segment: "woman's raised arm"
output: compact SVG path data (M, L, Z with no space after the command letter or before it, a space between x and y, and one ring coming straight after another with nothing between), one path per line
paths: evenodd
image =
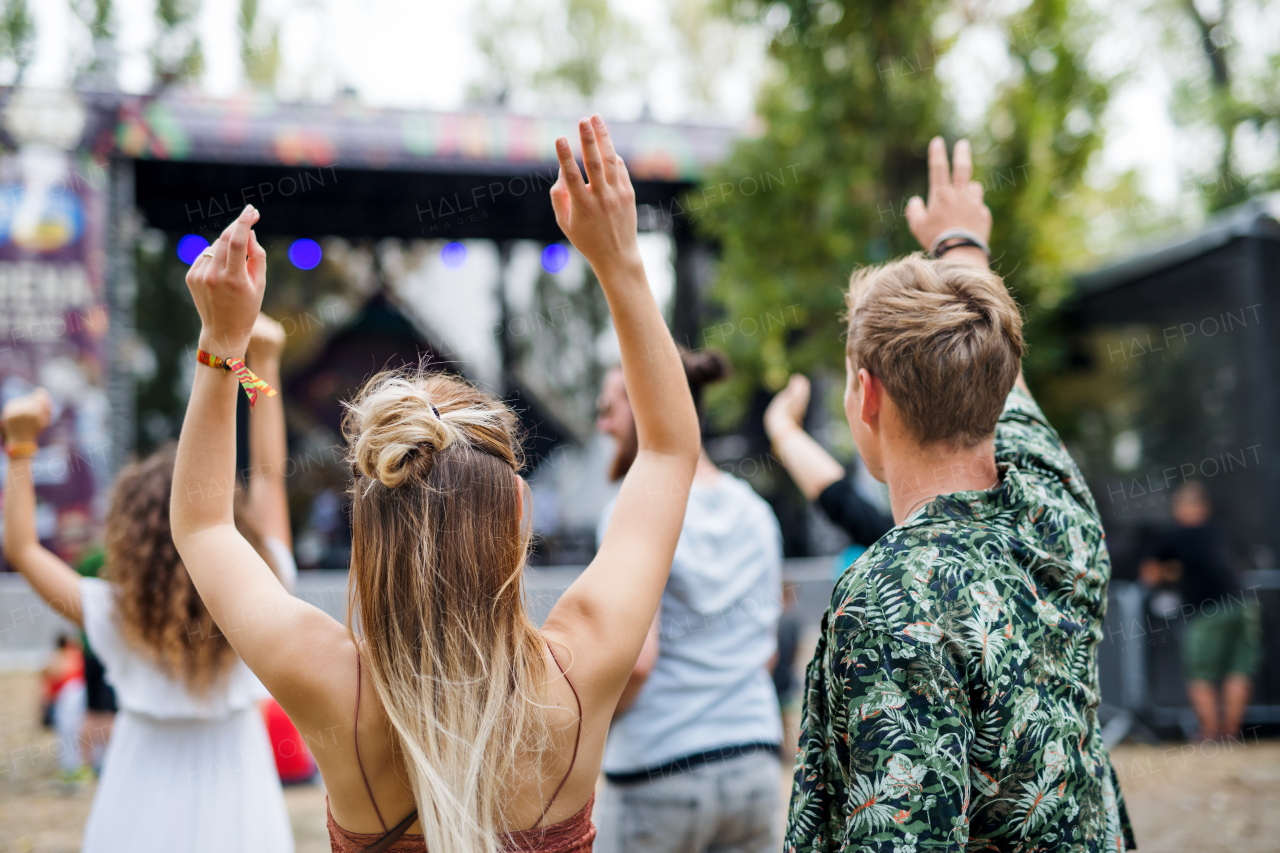
M249 424L249 470L247 493L249 511L260 533L275 540L286 548L292 550L292 541L285 473L288 457L283 398L280 394L270 397L259 397ZM280 361L286 335L281 324L261 313L255 322L247 349L247 365L265 382L277 389L281 388Z
M77 624L83 623L78 573L39 542L36 523L36 499L31 461L38 437L48 425L51 417L51 400L42 388L11 401L4 406L2 417L6 448L10 455L4 498L4 553L8 562L24 575L35 591L56 615L63 616Z
M700 445L697 416L678 352L647 282L637 243L635 194L625 165L616 154L604 122L597 116L578 125L587 180L583 179L566 138L556 140L561 173L550 193L558 224L595 271L608 302L620 344L623 374L637 426L638 452L621 490L597 557L560 599L543 628L571 642L576 664L603 678L601 697L620 694L640 652L662 594L682 524Z
M202 322L199 344L201 361L228 367L198 366L179 441L170 511L173 539L186 568L210 612L239 655L291 714L325 689L324 675L335 646L346 642L345 628L322 612L288 594L253 547L237 531L233 518L235 475L235 408L241 385L237 378L258 315L264 292L266 256L251 229L259 214L248 206L207 252L195 261L185 277Z

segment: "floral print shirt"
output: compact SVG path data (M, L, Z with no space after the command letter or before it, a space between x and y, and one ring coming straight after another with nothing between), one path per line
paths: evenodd
M1136 848L1119 785L1100 734L1097 658L1111 569L1097 508L1082 476L1034 401L1015 388L996 427L996 457L1001 479L989 492L960 492L937 497L871 546L838 580L810 663L784 853L833 853L837 851L1119 851Z

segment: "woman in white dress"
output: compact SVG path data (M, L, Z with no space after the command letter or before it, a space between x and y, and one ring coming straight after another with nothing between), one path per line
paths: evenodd
M122 470L116 482L107 519L106 580L82 577L37 541L31 459L51 414L50 400L42 389L6 404L3 411L5 445L10 461L4 497L4 554L55 612L84 627L120 705L82 845L86 853L109 851L211 853L233 850L278 853L295 849L271 746L257 704L267 693L232 649L224 633L234 633L235 625L216 626L191 581L171 537L168 517L176 449L172 445ZM285 454L283 409L279 397L260 399L250 424L251 477L243 514L255 523L236 523L288 585L295 570L287 548L288 518L280 469ZM278 356L284 340L279 325L262 316L255 329L248 357L266 381L278 387ZM209 483L210 489L232 485Z

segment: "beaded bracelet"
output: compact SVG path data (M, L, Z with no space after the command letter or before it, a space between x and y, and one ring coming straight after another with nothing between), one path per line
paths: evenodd
M248 368L243 359L232 357L225 359L211 354L201 349L197 349L197 361L206 366L217 369L222 369L233 373L247 394L251 411L260 392L268 397L274 397L278 393L270 385L256 375Z

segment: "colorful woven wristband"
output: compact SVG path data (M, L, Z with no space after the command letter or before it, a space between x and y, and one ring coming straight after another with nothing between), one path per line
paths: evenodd
M242 359L233 357L225 359L211 354L201 349L197 349L197 361L201 364L217 369L222 369L233 373L247 394L251 411L260 392L268 397L276 396L277 391L250 370Z

